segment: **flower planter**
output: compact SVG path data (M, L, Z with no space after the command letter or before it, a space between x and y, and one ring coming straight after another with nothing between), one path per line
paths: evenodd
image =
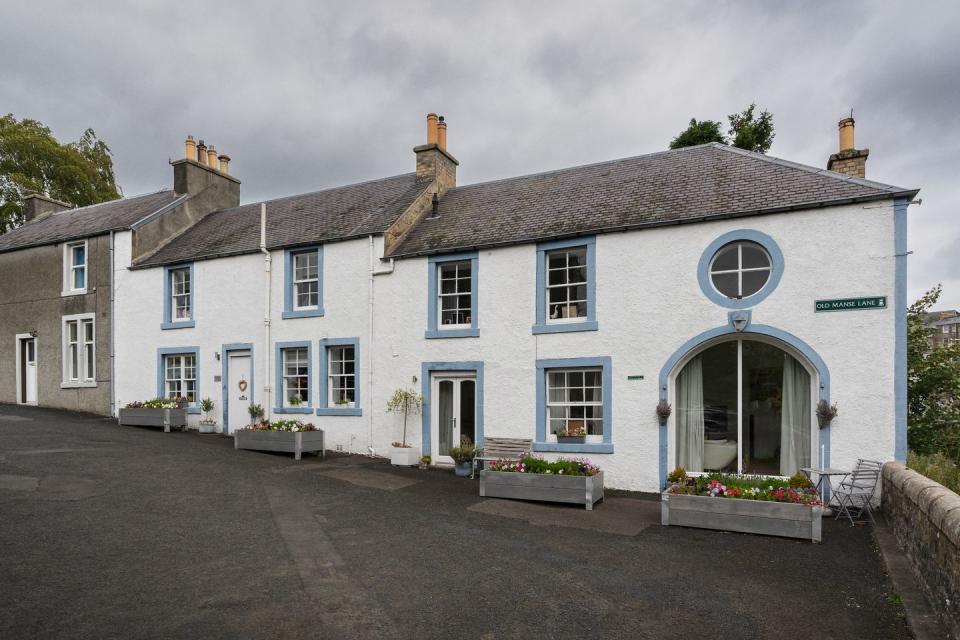
M118 414L118 421L121 426L145 426L162 427L165 433L169 433L172 427L187 430L187 416L186 409L161 409L139 408L120 408Z
M585 441L585 436L571 436L557 435L557 443L579 444L583 444Z
M395 466L415 466L419 464L420 460L420 450L415 447L392 447L390 456L391 464Z
M480 475L480 496L537 501L569 503L584 505L587 510L592 510L595 503L603 499L603 472L590 476L568 476L548 474L537 474L481 470Z
M663 526L680 526L805 539L815 542L821 542L822 507L778 502L664 493L661 498L661 521Z
M323 430L303 431L299 432L240 429L236 431L234 436L236 449L294 453L295 460L300 460L302 452L319 452L321 457L325 457L324 434Z
M199 433L204 434L211 434L216 433L217 429L216 423L206 423L201 421L198 426Z

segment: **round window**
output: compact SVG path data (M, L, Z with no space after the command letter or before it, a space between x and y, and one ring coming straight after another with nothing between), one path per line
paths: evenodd
M766 285L771 276L772 266L770 255L760 244L750 241L735 241L721 247L713 257L710 266L710 277L714 288L723 295L732 299L741 299L757 293Z

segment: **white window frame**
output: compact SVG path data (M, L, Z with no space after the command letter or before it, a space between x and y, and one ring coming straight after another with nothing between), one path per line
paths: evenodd
M84 388L97 386L96 371L96 321L94 313L62 316L62 377L61 388ZM77 363L75 372L73 368L72 347L76 348ZM71 340L70 331L71 326L76 326L76 340ZM92 339L87 341L86 330L89 325Z
M473 294L472 285L474 276L473 269L473 263L471 259L448 261L436 263L437 274L437 329L442 330L472 328L473 324L472 312L473 306ZM470 320L464 323L444 324L443 319L443 302L445 298L453 298L455 302L454 313L465 312ZM455 290L451 293L443 293L443 286L444 279L443 274L444 269L454 267L455 274L452 279L455 283ZM469 305L465 308L459 306L459 296L467 296L469 300ZM460 282L467 279L471 284L466 292L460 291ZM470 274L468 278L464 278L461 274L461 268L466 268Z
M355 408L356 404L357 381L357 369L356 365L357 351L354 345L348 344L346 345L331 345L326 347L327 355L327 399L328 408ZM346 389L351 389L353 392L353 400L344 404L337 404L335 400L336 396L335 391L337 387L335 383L337 378L344 379L348 377L353 377L353 387L348 387L344 384L339 388ZM337 374L333 372L334 354L336 352L341 353L347 349L353 350L353 359L347 360L342 358L337 361L343 364L347 362L352 362L354 366L354 372L349 374L343 373Z
M188 382L192 381L194 390L194 402L187 401L187 407L195 407L199 405L199 383L197 374L199 365L197 353L191 352L184 352L182 353L167 353L162 356L163 370L163 388L162 386L163 397L169 399L175 399L176 396L171 396L169 383L174 382L178 382L180 387L180 396L187 400L187 396L184 391ZM170 361L176 359L180 359L179 366L180 374L178 378L170 378L168 374L170 367ZM194 358L193 368L194 376L191 378L185 376L186 365L185 358Z
M546 425L545 436L547 442L557 442L556 432L553 431L551 420L551 407L600 407L600 415L591 419L598 422L601 430L600 434L587 434L584 443L603 443L604 417L605 408L603 400L604 394L604 384L603 367L588 366L590 367L556 368L545 369L545 415ZM598 390L597 399L590 401L570 401L568 392L568 399L563 401L551 401L551 390L557 388L552 386L552 379L555 374L564 374L565 385L562 389L574 389L579 388L585 391L588 388ZM586 387L585 382L579 387L569 387L569 375L577 374L595 373L599 378L600 383L598 387ZM569 421L574 420L582 420L586 429L586 418L571 418L567 410L567 416L563 418L565 426L565 430L569 429Z
M950 326L948 325L943 325L942 328L942 333L944 333L945 334L950 332Z
M63 248L63 282L62 295L65 296L86 294L89 287L89 244L87 239L80 241L64 243ZM80 265L73 264L73 249L82 246L84 250L84 262ZM84 288L74 288L74 273L79 270L83 270Z
M725 297L736 300L746 299L762 291L773 276L773 258L764 246L752 240L734 240L718 249L711 259L708 272L710 283L716 292ZM759 249L767 259L767 267L743 267L743 246L747 244ZM714 275L736 274L738 295L732 298L725 293L719 290L714 282ZM767 278L757 290L747 295L743 294L743 274L753 272L767 272ZM716 270L714 266L716 261L731 245L735 245L737 249L737 268Z
M589 284L590 275L588 267L588 254L589 248L585 245L579 245L548 250L545 254L545 318L547 324L580 323L588 320L590 299ZM552 318L551 308L552 304L550 293L552 289L563 289L568 289L567 309L574 303L582 303L583 315ZM566 282L561 284L550 284L550 273L559 271L566 271L567 275ZM551 268L551 257L559 254L565 254L565 267ZM572 269L582 269L584 276L584 280L573 283L570 282L569 274ZM569 291L582 286L585 293L584 299L569 300ZM569 257L571 253L582 253L582 261L580 265L571 267Z
M172 268L168 270L170 299L170 322L174 323L181 322L189 322L193 320L192 296L192 266L188 266ZM178 299L186 297L186 309L188 313L186 317L177 317ZM181 272L187 274L183 282L185 286L184 292L178 292L176 284L176 275Z
M319 255L316 249L312 249L300 252L294 252L291 257L291 267L292 307L294 311L298 311L315 310L319 309L320 297L320 260ZM297 279L297 263L298 259L306 257L309 261L311 255L316 262L316 276L312 278ZM310 305L299 305L299 293L298 289L300 285L312 283L315 283L315 294L317 297L317 303Z
M281 349L281 384L282 400L281 407L294 407L290 402L290 379L306 378L306 387L298 387L298 390L305 390L307 396L304 400L301 396L302 402L301 407L306 407L311 405L310 372L310 351L308 347L305 346L301 347L286 347ZM306 368L306 373L302 375L298 373L294 375L288 375L288 355L294 351L302 351L304 355L302 360L298 358L296 366Z

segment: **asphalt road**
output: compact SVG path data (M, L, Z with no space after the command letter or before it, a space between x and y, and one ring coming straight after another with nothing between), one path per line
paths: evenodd
M801 541L658 526L659 505L643 495L613 494L594 511L479 498L476 483L446 472L391 468L385 461L349 456L294 460L289 455L235 451L229 438L119 426L103 419L56 411L0 406L0 638L575 638L910 638L868 529L827 521L821 546Z

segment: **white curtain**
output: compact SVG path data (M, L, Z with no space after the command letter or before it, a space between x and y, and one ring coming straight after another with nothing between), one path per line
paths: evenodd
M677 441L678 465L689 471L703 471L704 439L703 381L701 356L697 356L686 365L679 375L677 381Z
M789 355L784 354L783 384L781 430L780 471L781 476L791 476L802 467L810 467L811 416L810 377L802 365Z

